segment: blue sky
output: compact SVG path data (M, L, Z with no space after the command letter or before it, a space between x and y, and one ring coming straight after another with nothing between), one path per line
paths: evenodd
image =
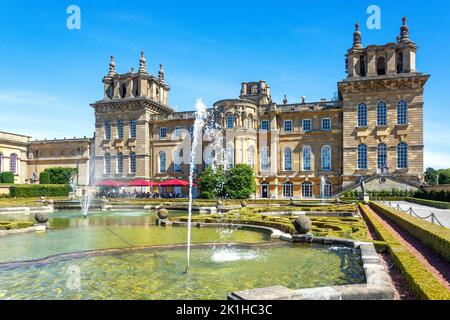
M93 112L89 104L102 98L102 78L108 71L109 56L114 53L119 72L127 72L134 66L137 70L140 50L145 51L150 71L157 73L159 63L164 63L167 82L171 85L170 104L179 111L193 110L197 98L202 97L209 106L219 99L239 96L241 81L266 80L271 86L274 99L280 103L286 93L290 102L297 102L303 94L310 101L333 97L337 89L337 82L345 77L344 54L351 45L355 21L361 21L364 45L393 42L399 33L402 15L408 16L411 37L420 47L417 59L418 70L433 75L426 88L425 101L425 122L426 166L450 167L450 132L449 128L450 110L447 106L450 100L448 73L450 69L450 2L437 0L404 2L384 1L183 1L52 0L28 1L0 0L0 130L27 134L37 138L92 136L94 128ZM381 7L382 30L368 30L365 23L368 17L366 10L371 3ZM66 28L67 7L74 4L81 8L81 30L70 30Z

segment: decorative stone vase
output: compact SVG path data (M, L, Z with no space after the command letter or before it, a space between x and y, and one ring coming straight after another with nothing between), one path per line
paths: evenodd
M249 206L248 205L246 201L242 201L241 204L241 206L245 208L245 207Z
M307 234L311 231L312 223L310 219L307 217L305 216L301 216L297 218L294 223L295 228L298 233L303 235Z
M164 220L168 219L169 215L169 211L166 209L163 208L158 210L158 215L159 219Z
M219 199L219 201L218 199L216 203L217 205L218 206L222 206L223 205L223 201Z
M49 218L48 214L44 212L39 212L41 213L36 213L35 218L36 222L38 222L40 224L44 224L48 222Z
M292 196L290 199L290 205L294 205L295 204L294 199Z

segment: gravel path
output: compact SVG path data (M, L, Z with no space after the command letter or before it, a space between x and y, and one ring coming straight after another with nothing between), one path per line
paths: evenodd
M417 258L419 262L427 268L437 280L441 283L450 291L450 264L440 258L435 252L418 240L414 238L398 226L375 212L368 206L365 207L372 212L377 220L410 252Z
M409 210L407 209L412 208L419 217L424 217L428 216L432 213L434 213L439 221L446 227L450 229L450 209L440 209L428 206L422 205L417 204L404 201L390 201L391 205L395 207L400 204L400 208L404 211ZM431 218L427 218L429 219L425 220L431 222Z

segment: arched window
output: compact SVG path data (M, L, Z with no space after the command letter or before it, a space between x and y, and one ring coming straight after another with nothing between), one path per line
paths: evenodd
M330 171L331 169L331 147L329 146L324 146L322 149L321 153L322 171Z
M292 149L288 147L284 149L284 171L291 171L293 170L292 161Z
M313 196L313 187L311 182L307 181L302 183L302 196L305 198L312 198Z
M18 156L15 154L11 154L10 157L10 172L16 174L17 172L17 168Z
M123 174L123 162L124 158L122 153L119 153L117 156L117 173L119 174Z
M227 123L226 126L227 129L231 129L234 128L234 115L230 113L229 113L226 118Z
M233 146L229 144L226 148L226 168L229 169L233 168L234 166L234 150Z
M386 73L386 59L383 57L379 57L377 60L377 74L380 75L385 75Z
M175 173L179 173L182 172L182 166L183 150L181 149L182 150L177 150L175 151L173 156L174 162L174 171Z
M160 152L159 155L159 173L165 173L166 171L166 156L165 152Z
M407 169L408 167L408 145L404 142L402 142L398 145L397 150L397 165L399 169Z
M121 98L125 98L127 90L126 84L122 84L120 88L120 94Z
M105 171L104 169L105 174L110 174L111 172L111 156L108 152L106 155L105 153L104 162L105 160L104 166L105 164Z
M358 120L358 127L367 127L367 105L363 103L362 103L358 105L358 116L357 114Z
M366 170L368 169L367 152L367 145L363 144L360 144L358 147L358 152L357 150L358 157L357 162L358 166L358 170Z
M254 127L253 115L251 114L249 114L247 120L247 128L249 129L253 129Z
M324 194L323 196L326 198L331 198L333 194L333 186L331 182L330 181L326 181L323 192Z
M377 163L378 169L386 168L387 166L387 148L386 144L382 143L378 145L377 150Z
M380 126L386 126L387 124L387 106L385 102L383 101L382 101L377 104L377 125Z
M130 138L135 139L137 136L137 121L135 120L130 120Z
M261 171L269 171L270 164L269 157L269 149L267 146L263 146L265 147L262 147L260 153Z
M4 172L3 171L3 165L4 157L2 153L0 153L0 173Z
M108 120L107 119L104 123L105 134L105 138L106 140L110 140L111 138L111 122Z
M402 125L406 125L408 122L408 107L407 103L403 100L402 100L398 102L397 109L397 124Z
M288 198L293 197L293 183L291 182L287 182L283 183L283 197L284 197Z
M122 120L118 120L117 123L117 138L119 139L123 139L124 135L124 124Z
M303 171L310 171L312 170L311 163L311 156L312 154L311 147L307 146L303 148L302 157L302 167Z
M254 168L254 164L255 150L253 146L252 145L248 147L247 154L248 165L253 169Z
M137 168L136 153L132 152L131 154L130 152L130 173L135 174L137 172Z

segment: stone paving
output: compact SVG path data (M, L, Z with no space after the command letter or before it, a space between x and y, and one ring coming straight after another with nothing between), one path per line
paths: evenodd
M391 205L395 207L400 204L400 208L404 211L409 209L412 207L414 211L418 216L423 217L429 216L433 212L437 218L446 228L450 228L450 209L440 209L432 207L417 204L404 201L390 201ZM431 217L425 220L431 222Z

